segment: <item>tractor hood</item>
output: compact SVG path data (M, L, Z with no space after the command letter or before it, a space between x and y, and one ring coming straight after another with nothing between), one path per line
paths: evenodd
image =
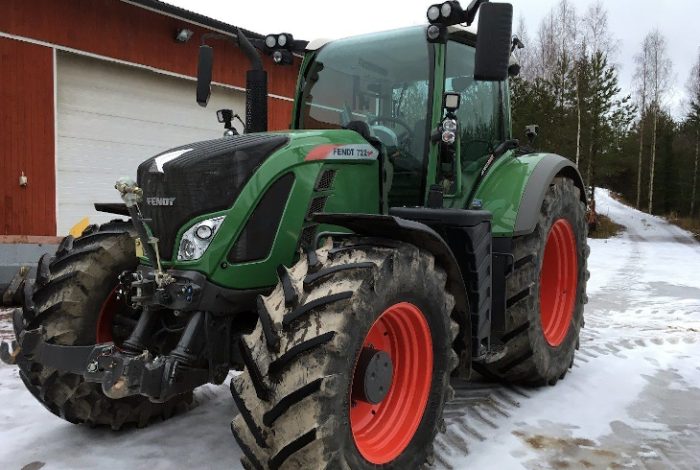
M161 256L165 259L172 259L176 235L181 226L196 216L230 208L243 187L259 167L274 151L283 146L290 140L286 134L251 134L189 144L167 151L145 161L138 167L138 185L145 191L141 210L151 230L160 241Z

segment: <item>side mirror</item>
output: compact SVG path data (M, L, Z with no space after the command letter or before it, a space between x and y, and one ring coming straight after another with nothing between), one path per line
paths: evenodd
M207 106L211 93L212 70L213 62L213 50L210 46L202 45L199 49L199 53L197 75L197 79L196 100L199 105L203 107Z
M508 78L508 68L511 50L511 38L513 14L513 8L511 4L503 3L489 3L481 4L479 12L479 26L477 35L474 79L482 81L502 81Z
M529 142L532 145L538 135L539 131L539 126L536 124L530 124L525 127L525 132Z
M459 108L460 104L461 96L459 93L445 92L443 99L443 106L450 114L455 112Z

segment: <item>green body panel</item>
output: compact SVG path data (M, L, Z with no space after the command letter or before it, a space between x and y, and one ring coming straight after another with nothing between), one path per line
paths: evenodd
M305 161L308 152L319 145L336 144L367 144L358 133L346 130L327 130L323 131L286 131L290 139L288 144L274 152L256 171L243 188L236 201L230 209L197 217L181 228L178 233L175 246L179 246L181 236L189 227L202 220L225 214L226 219L202 257L194 261L165 263L165 266L175 269L198 271L206 275L211 282L226 288L247 289L274 285L277 281L276 269L280 264L291 265L297 253L298 239L306 223L305 217L314 193L314 186L320 172L328 168L337 169L332 189L317 195L327 195L326 212L377 213L379 209L379 194L378 163L377 159L349 160L342 159ZM228 264L227 256L258 202L273 183L288 172L294 172L295 179L269 256L262 260L238 264ZM320 230L332 230L332 227L320 227Z
M493 235L497 237L505 237L512 236L522 197L527 183L537 164L544 158L545 154L530 154L516 158L513 151L509 151L494 162L490 170L479 185L473 199L481 201L482 208L492 213L492 227Z

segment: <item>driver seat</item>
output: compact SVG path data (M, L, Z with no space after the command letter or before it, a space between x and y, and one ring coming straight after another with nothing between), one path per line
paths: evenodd
M376 137L371 134L370 126L367 122L358 120L354 120L347 123L344 127L349 130L355 131L359 134L381 153L382 151L382 144L380 140Z

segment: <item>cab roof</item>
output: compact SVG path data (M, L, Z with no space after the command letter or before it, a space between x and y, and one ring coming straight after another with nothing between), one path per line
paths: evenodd
M449 26L448 29L448 34L464 35L476 37L477 31L477 25L475 23L469 26L461 25L461 24ZM341 38L332 39L330 38L318 38L309 42L305 49L307 51L315 51L329 43ZM427 25L421 25L421 27L427 27ZM367 34L373 34L372 32Z

